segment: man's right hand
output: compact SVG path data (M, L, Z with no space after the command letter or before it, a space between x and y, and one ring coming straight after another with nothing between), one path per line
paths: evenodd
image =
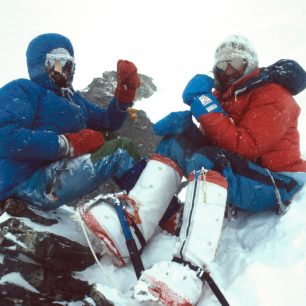
M207 94L212 92L213 84L214 82L212 78L207 75L197 74L189 81L184 90L182 95L183 101L185 104L190 105L195 98L204 94Z
M115 90L115 96L118 100L120 102L127 103L131 103L134 101L136 93L137 88L140 86L140 80L139 76L137 72L137 68L134 63L131 62L126 60L119 60L117 63L117 86Z
M64 136L68 141L69 145L69 151L68 155L69 157L73 157L81 155L92 152L96 150L102 146L105 142L105 140L102 133L101 132L89 129L84 129L77 133L67 133L60 136Z

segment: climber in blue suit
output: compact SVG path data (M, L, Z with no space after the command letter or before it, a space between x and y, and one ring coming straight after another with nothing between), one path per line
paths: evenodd
M93 191L109 178L113 178L119 184L121 188L125 188L125 181L132 185L133 177L138 178L136 173L141 160L136 148L129 140L119 139L107 141L104 139L105 131L119 129L127 117L127 110L133 103L137 88L141 85L136 66L132 62L125 60L119 60L117 64L117 85L114 96L107 108L103 108L87 100L78 92L73 89L72 83L75 70L74 53L73 47L69 39L59 34L50 33L40 35L31 41L26 52L28 70L30 79L18 79L10 82L0 89L0 200L11 198L19 199L44 210L54 209L73 200L77 199Z

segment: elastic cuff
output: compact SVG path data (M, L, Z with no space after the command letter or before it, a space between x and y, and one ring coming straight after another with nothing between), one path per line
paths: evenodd
M59 150L58 157L68 157L72 155L71 149L72 149L67 138L63 135L59 135Z

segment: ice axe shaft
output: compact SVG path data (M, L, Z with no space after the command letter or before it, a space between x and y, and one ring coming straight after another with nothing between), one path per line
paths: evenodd
M127 220L124 211L123 207L119 199L115 199L114 201L114 205L124 234L126 242L126 244L130 257L132 264L134 268L137 279L142 275L140 274L144 271L144 267L141 258L140 253L138 249L135 241L133 237Z

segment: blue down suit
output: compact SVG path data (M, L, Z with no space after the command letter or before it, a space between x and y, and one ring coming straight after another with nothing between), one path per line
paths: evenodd
M120 129L126 118L128 103L122 103L113 98L105 109L85 99L80 93L73 90L65 93L50 80L45 70L45 62L46 54L57 48L65 48L73 57L73 47L67 38L58 34L43 34L32 40L27 50L27 62L30 79L20 79L12 81L0 89L0 200L4 200L11 196L24 200L43 209L52 209L86 194L92 191L109 178L121 178L135 165L139 156L134 147L130 142L121 139L108 142L93 154L86 154L80 157L59 159L59 135L66 133L75 133L85 128L103 131Z

